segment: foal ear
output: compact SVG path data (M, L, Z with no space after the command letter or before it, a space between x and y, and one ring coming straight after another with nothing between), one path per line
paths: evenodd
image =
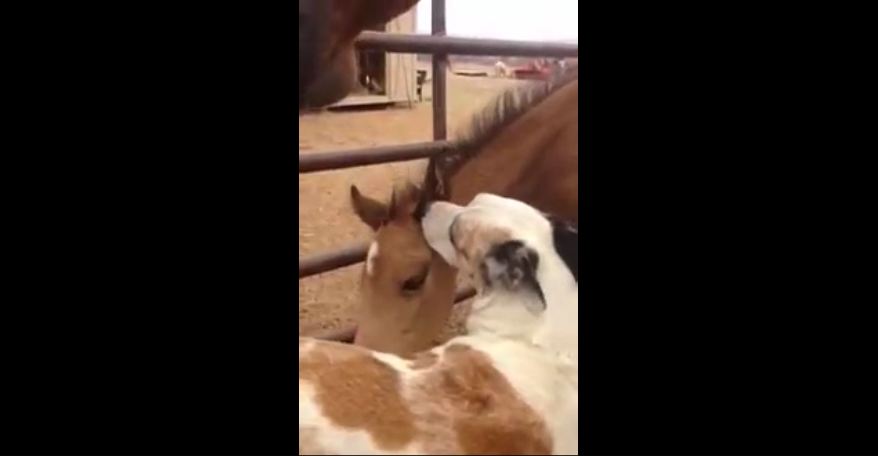
M350 189L350 194L352 206L355 212L362 221L372 228L373 231L377 231L380 226L388 220L389 216L389 210L386 204L362 195L356 186L352 185Z
M394 189L389 210L389 218L395 220L403 220L411 218L415 218L418 210L421 205L421 189L409 182L399 189Z

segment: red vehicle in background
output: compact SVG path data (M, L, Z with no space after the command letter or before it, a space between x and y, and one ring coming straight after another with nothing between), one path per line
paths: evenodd
M551 62L547 59L538 59L522 67L517 67L512 70L514 77L517 79L548 80L556 70L556 68L563 69L563 64L559 62Z

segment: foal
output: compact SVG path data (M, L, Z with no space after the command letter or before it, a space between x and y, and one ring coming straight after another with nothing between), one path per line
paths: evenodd
M483 193L465 208L448 203L433 203L422 220L427 241L444 259L472 278L478 293L467 323L470 334L456 338L439 347L405 358L338 343L299 338L299 454L578 454L578 373L576 337L577 281L565 260L572 252L560 252L553 240L553 224L535 209L520 202Z

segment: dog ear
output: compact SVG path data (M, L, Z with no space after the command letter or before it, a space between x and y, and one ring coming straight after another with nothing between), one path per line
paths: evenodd
M494 246L489 250L481 264L481 275L486 287L502 287L511 291L528 290L537 294L543 304L543 310L546 306L542 291L536 277L536 273L539 263L539 256L537 252L520 241L513 240Z

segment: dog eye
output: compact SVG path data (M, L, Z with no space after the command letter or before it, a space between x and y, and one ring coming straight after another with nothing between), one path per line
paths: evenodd
M426 269L417 275L410 278L403 282L402 287L403 292L411 292L418 291L424 284L426 280L428 273L428 269Z

